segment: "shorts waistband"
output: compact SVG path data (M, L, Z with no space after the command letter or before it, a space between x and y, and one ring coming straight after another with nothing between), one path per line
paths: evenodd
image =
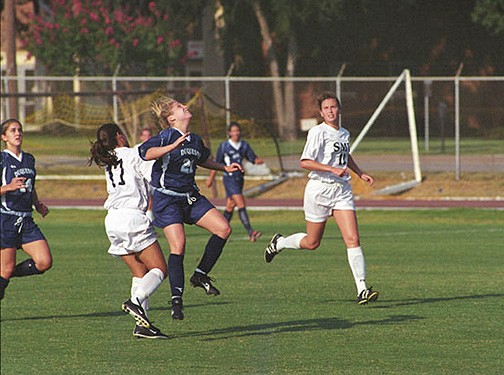
M344 182L334 181L325 180L317 179L312 178L311 180L324 185L331 186L336 188L344 185L345 184Z
M145 211L141 210L142 209L124 208L109 208L108 211L111 212L111 211L116 212L127 212L134 213L145 214Z
M21 217L32 217L32 212L24 212L18 211L6 210L2 208L0 208L0 213L5 214Z
M193 192L186 193L182 193L163 188L160 187L155 189L157 191L163 194L171 196L184 197L186 198L189 205L193 204L197 199L197 198L193 196Z

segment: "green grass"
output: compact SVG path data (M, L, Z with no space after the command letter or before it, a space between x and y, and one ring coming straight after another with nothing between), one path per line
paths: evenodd
M130 278L126 265L106 254L108 243L103 227L104 211L53 210L47 218L38 222L49 240L54 258L54 267L44 275L12 280L1 304L1 374L109 374L136 373L153 374L499 374L504 367L502 352L504 345L504 301L502 244L504 240L504 219L502 211L467 209L395 211L359 211L360 231L368 269L368 283L381 292L379 300L367 306L356 305L355 287L347 264L344 246L334 222L328 225L322 246L314 252L284 250L270 265L263 262L262 252L273 232L292 233L304 230L302 212L249 212L255 227L266 234L257 244L249 243L237 218L232 221L234 231L219 262L211 274L223 294L210 298L187 284L184 297L186 320L172 322L168 305L169 287L166 281L151 298L151 319L172 339L161 341L136 340L132 337L133 319L120 311L120 303L129 296ZM186 283L202 252L209 235L202 229L187 226ZM161 239L162 248L167 249L166 241Z

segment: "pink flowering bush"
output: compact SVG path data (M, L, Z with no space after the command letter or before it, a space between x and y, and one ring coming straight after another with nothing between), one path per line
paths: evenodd
M155 1L145 2L142 8L132 5L139 3L116 0L47 0L50 11L32 17L29 29L23 36L25 45L30 54L34 55L38 62L46 66L49 74L58 75L73 75L79 69L81 75L111 75L120 64L120 75L171 75L183 72L185 57L181 39L188 37L185 28L178 27L168 10L167 1Z

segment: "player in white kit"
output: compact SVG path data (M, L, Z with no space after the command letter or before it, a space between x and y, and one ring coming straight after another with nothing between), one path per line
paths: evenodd
M137 322L133 333L134 337L151 338L164 338L168 337L150 323L146 311L148 307L148 298L159 286L166 276L167 268L165 260L150 220L146 214L149 201L149 183L153 163L142 160L139 155L138 147L130 148L126 137L117 124L104 124L97 130L97 139L92 145L90 163L94 162L98 165L105 167L108 197L104 205L108 212L105 221L106 232L111 244L108 250L109 254L120 257L130 269L132 275L131 298L123 303L122 309L134 317Z
M349 182L350 178L349 169L362 179L371 185L374 181L373 177L363 172L358 166L350 154L350 136L348 130L341 127L339 121L341 106L335 94L331 92L324 92L317 97L321 117L324 121L310 130L307 139L300 161L301 167L310 171L304 195L304 208L306 224L306 233L298 233L285 237L278 233L274 235L264 254L265 260L269 263L282 249L301 249L314 250L319 247L325 228L327 219L332 216L340 230L347 249L348 261L353 274L357 290L357 303L364 304L374 301L378 298L379 293L366 286L366 270L364 257L360 242L353 193Z

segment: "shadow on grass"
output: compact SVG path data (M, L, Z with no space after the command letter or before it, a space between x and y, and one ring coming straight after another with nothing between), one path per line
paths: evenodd
M2 322L11 321L27 321L42 320L63 319L86 318L94 318L107 317L124 316L126 315L123 311L119 310L118 311L100 312L93 312L81 314L52 315L43 316L23 317L8 318L6 319L2 318L1 320ZM211 305L217 306L230 304L230 302L209 302L211 303L199 304L189 304L184 307L191 307L189 308L198 307L205 307ZM155 311L168 311L172 308L167 306L165 307L158 307L149 309L150 312Z
M339 330L348 329L359 326L374 325L381 325L398 324L423 319L422 317L411 315L398 315L378 320L370 320L359 322L352 322L344 319L332 318L301 320L264 324L256 324L241 326L235 326L219 329L197 332L191 332L173 336L173 338L198 337L202 337L203 341L212 341L243 337L269 335L274 334L323 330Z
M373 304L372 307L376 309L384 309L397 307L414 305L432 303L446 302L453 301L474 300L492 298L500 298L504 297L504 294L487 294L467 296L437 297L439 298L421 298L402 300L401 301L387 300L380 299L378 304Z

